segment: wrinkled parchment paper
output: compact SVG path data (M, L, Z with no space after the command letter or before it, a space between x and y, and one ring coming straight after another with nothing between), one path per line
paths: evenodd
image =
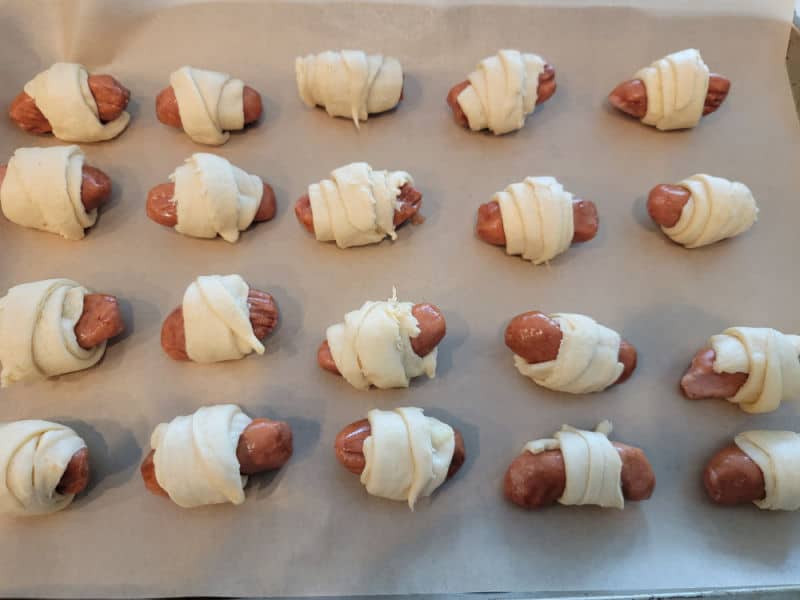
M70 242L0 220L0 287L61 275L121 298L130 330L91 371L0 391L0 419L45 418L67 422L85 437L92 453L93 484L69 509L47 518L0 521L0 595L14 596L314 595L489 591L635 590L800 583L799 515L709 505L699 479L705 461L740 430L766 427L800 429L797 409L786 405L772 415L750 416L721 401L689 402L676 385L690 358L709 336L731 325L762 325L798 333L800 138L785 72L786 23L754 17L671 16L634 8L306 4L63 3L8 2L0 10L0 105L6 106L32 75L60 58L83 62L94 72L111 72L133 90L131 128L114 142L84 146L89 162L112 175L114 198L84 242ZM237 245L185 238L146 219L145 195L193 151L210 151L156 121L152 99L182 63L230 71L263 93L266 119L214 151L272 183L280 201L277 219L246 232ZM281 472L252 479L245 505L184 510L145 491L137 471L156 423L216 402L238 402L249 414L289 420L295 432L295 456ZM614 438L646 449L659 479L653 500L617 510L557 507L530 514L504 502L501 491L504 469L528 440L549 435L563 423L589 428L605 417L615 422ZM418 405L462 430L469 456L462 471L413 513L401 504L369 497L355 477L337 465L331 449L335 434L372 408ZM364 301L388 297L395 284L402 299L439 304L449 323L436 380L415 382L409 390L360 392L315 366L316 350L327 326ZM640 349L640 366L631 381L600 394L578 397L548 392L517 374L502 336L508 318L528 309L585 312L617 330ZM160 325L196 274L235 272L277 297L282 319L263 356L210 367L173 362L159 348ZM353 159L411 172L424 196L424 225L403 227L397 242L345 251L317 242L296 223L291 204L313 182ZM498 190L529 175L554 175L577 196L597 202L601 217L600 236L539 268L476 240L473 231L476 207ZM539 52L557 68L558 92L517 133L497 138L456 127L443 100L450 87L501 46ZM661 133L610 109L604 97L619 82L656 58L683 47L699 47L711 69L733 79L732 93L723 108L692 131ZM304 106L296 94L293 61L297 54L351 46L398 56L406 69L405 99L396 111L355 126ZM703 171L749 184L762 208L759 223L742 237L692 252L672 244L649 223L644 204L649 188ZM0 119L0 154L4 163L17 146L56 144L54 138L30 136Z

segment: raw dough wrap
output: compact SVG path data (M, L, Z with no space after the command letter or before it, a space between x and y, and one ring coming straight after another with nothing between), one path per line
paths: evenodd
M0 187L0 206L5 217L19 225L58 234L67 239L80 241L84 236L84 229L93 226L97 218L97 209L87 213L82 202L82 171L84 163L84 154L77 145L45 148L18 148L8 164L6 175Z
M622 462L618 453L607 437L612 431L612 424L607 420L600 423L594 432L576 429L568 425L563 425L560 431L556 432L553 439L542 439L529 442L522 450L535 454L550 450L560 449L563 456L566 474L566 483L564 491L558 502L565 505L598 505L602 507L624 508L624 499L621 489L621 476Z
M309 186L308 190L316 239L320 241L335 241L338 247L345 248L381 242L386 236L396 240L394 214L399 205L397 199L404 184L413 184L413 180L409 174L403 171L375 171L365 162L357 162L338 168L331 173L331 179L325 179Z
M242 277L236 274L223 276L218 275L200 276L188 287L184 295L182 306L187 354L191 360L201 363L210 363L241 358L253 351L261 355L266 350L254 333L249 316L248 297L249 287Z
M757 464L763 473L766 493L764 499L754 501L755 505L762 509L775 510L798 510L800 506L800 437L797 433L786 431L770 431L758 430L742 432L734 438L735 444Z
M445 481L454 452L455 444L454 430L448 425L434 418L425 416L421 408L405 407L393 411L371 410L368 415L372 434L364 440L363 446L365 466L360 479L370 494L393 500L406 500L412 510L418 498L430 495Z
M561 184L553 177L528 177L522 182L509 185L504 191L498 192L491 198L500 205L504 233L506 238L506 252L510 255L519 255L537 265L547 262L570 247L574 234L573 205L573 195L565 190Z
M776 410L783 399L800 399L800 336L786 334L770 328L733 327L727 329L721 334L712 336L709 341L716 355L713 365L714 373L747 373L748 377L745 383L729 401L736 404L744 411L750 413L762 413Z
M183 128L192 140L198 143L210 145L221 145L228 141L230 130L239 130L244 129L243 82L223 73L184 66L170 74L170 82L175 94Z
M418 320L412 314L413 303L397 301L396 294L390 300L374 302L368 301L359 309L345 314L344 322L329 326L326 334L332 357L340 373L352 385L358 389L367 390L371 385L383 389L409 386L410 379L425 373L429 378L435 377L438 347L421 359L413 350L409 339L419 336Z
M0 514L29 516L47 514L61 510L72 502L74 494L59 494L56 490L69 463L75 453L86 447L85 442L70 428L60 424L41 420L23 420L0 424Z
M120 134L126 127L131 119L129 113L124 111L114 120L104 124L100 121L97 105L88 83L88 73L82 65L71 63L55 63L48 69L38 74L24 86L24 92L34 99L36 105L49 122L55 137L68 142L93 142L109 140Z
M672 227L662 227L662 231L674 241L688 248L695 248L714 243L723 239L736 236L748 230L757 220L758 208L750 189L742 183L703 174L697 174L678 183L690 191L691 195L689 200L682 210L679 221Z
M13 286L0 301L0 360L2 367L0 386L6 387L16 382L30 381L86 369L97 363L103 356L106 346L106 341L86 351L78 343L74 329L83 312L84 296L90 291L70 279L50 279Z
M457 96L457 101L467 118L471 130L476 131L488 128L496 135L504 134L523 127L526 116L534 111L538 95L539 76L544 72L545 61L539 56L531 53L521 53L516 50L500 50L497 55L483 59L469 76L470 84Z
M240 465L236 454L239 438L252 420L235 404L201 407L193 415L175 417L171 422L158 424L151 437L151 446L155 453L153 457L157 482L179 506L186 508L229 502L238 505L245 501L244 488L249 478L240 474Z
M647 94L647 112L641 120L644 124L653 125L660 130L691 128L697 125L702 116L708 89L709 70L696 49L686 49L666 56L654 62L650 66L639 70L633 77L644 82Z
M228 242L237 242L240 233L250 226L260 206L263 190L263 181L257 176L248 174L225 159L209 153L195 153L170 175L170 180L175 183L174 201L177 209L177 223L174 230L189 236L203 238L213 238L219 235Z
M366 121L369 114L380 113L394 108L400 100L403 87L403 68L397 59L380 55L366 55L363 51L344 50L340 52L328 51L296 58L295 67L298 91L304 103L310 107L323 106L330 116L352 118L358 128L360 120Z
M618 358L621 339L618 333L598 323L589 317L580 314L554 313L549 316L558 323L562 333L562 338L557 358L546 362L530 364L519 355L514 355L515 366L520 373L530 378L538 384L551 390L579 394L601 391L616 382L624 370L624 366Z

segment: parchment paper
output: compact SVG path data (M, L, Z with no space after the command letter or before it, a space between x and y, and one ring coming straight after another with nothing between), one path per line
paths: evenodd
M292 595L656 589L800 583L800 515L710 506L699 480L706 459L740 430L766 427L800 429L797 409L786 405L773 414L751 417L722 401L690 402L680 396L677 381L692 355L710 335L734 324L799 331L797 292L800 137L783 64L788 26L774 20L731 17L670 18L631 8L437 7L417 5L209 4L156 9L154 4L4 4L0 18L0 105L6 106L32 75L60 58L85 62L93 72L111 72L133 90L130 129L113 142L84 146L89 162L112 175L115 197L84 242L71 242L0 220L0 287L61 275L122 298L129 331L93 370L0 392L0 419L45 418L67 422L85 437L92 453L93 486L67 510L44 519L0 521L0 595L13 596ZM209 151L156 121L152 101L172 70L185 63L232 72L263 92L266 120L214 151L274 184L280 205L277 219L246 232L237 244L189 239L146 219L145 195L193 151ZM295 456L281 472L252 480L245 505L184 510L145 491L137 471L155 424L216 402L238 402L249 414L289 420L295 432ZM528 440L549 435L563 423L590 428L605 417L615 422L614 438L646 449L659 480L651 501L628 504L624 511L560 507L525 513L504 501L501 491L504 469ZM405 505L369 497L357 479L336 463L331 445L338 430L373 408L418 405L462 430L469 456L462 471L412 514ZM436 380L415 382L409 390L360 392L315 365L316 350L327 326L364 301L388 297L394 284L403 299L438 303L449 323ZM529 309L585 312L617 330L640 349L640 365L630 382L585 398L547 392L516 373L502 334L509 317ZM159 348L160 325L196 274L235 272L277 297L282 324L267 342L267 355L209 367L173 362ZM295 220L291 204L314 182L353 159L411 172L424 196L424 225L403 227L397 242L344 251L315 241ZM596 201L602 218L599 237L538 268L474 238L475 210L496 191L529 175L554 175L578 196ZM517 133L497 138L456 127L443 100L450 87L501 46L539 52L557 68L558 92ZM692 132L660 133L608 108L604 97L620 81L671 50L699 47L708 65L734 81L728 102ZM297 96L292 59L298 54L342 47L362 48L398 56L406 69L405 98L397 111L355 126L304 106ZM692 252L672 244L650 224L644 205L647 192L657 182L675 182L699 171L741 180L751 187L761 207L760 222L742 237ZM28 135L0 119L0 154L5 162L16 146L56 144L55 139Z

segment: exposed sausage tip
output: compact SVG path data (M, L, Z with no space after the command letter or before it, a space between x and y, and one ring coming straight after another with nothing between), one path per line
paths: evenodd
M691 196L689 190L680 185L664 184L660 184L653 187L648 195L647 206L648 213L652 220L658 225L664 227L674 227L680 219L684 207L688 202Z
M79 345L84 349L89 350L108 340L121 334L125 328L117 298L111 295L99 294L85 294L83 304L83 311L74 328L75 335Z
M237 458L240 464L240 472L244 475L252 475L266 471L278 469L284 466L292 456L293 450L293 437L291 428L288 423L262 418L253 420L240 435L237 446Z
M90 474L89 453L88 448L84 447L74 454L68 463L56 489L56 492L63 495L76 495L84 491L88 486L90 479Z
M692 400L701 399L720 399L733 398L749 377L747 373L716 373L713 367L716 356L714 350L710 348L705 348L698 351L693 358L691 363L681 380L681 389L685 397Z
M341 375L341 374L333 358L328 341L324 340L319 346L317 356L317 362L322 369L337 375Z
M703 478L704 487L710 499L716 504L729 505L748 503L763 499L766 493L763 473L758 465L736 445L732 444L718 451L709 461L704 469Z

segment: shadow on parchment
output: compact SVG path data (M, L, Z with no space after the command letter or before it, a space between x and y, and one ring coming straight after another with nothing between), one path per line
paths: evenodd
M299 352L295 341L298 337L303 321L303 313L304 307L301 301L282 286L267 283L263 289L274 297L278 308L279 314L278 322L275 328L263 342L265 347L265 355L271 355L282 351L293 357Z
M457 481L462 478L467 477L480 454L479 430L477 426L462 419L456 415L447 411L437 407L438 408L425 408L425 414L438 419L456 429L461 433L464 441L465 453L465 459L464 463L458 471L447 481L445 485L457 485Z
M106 419L93 420L91 424L84 421L78 421L56 417L52 419L74 429L78 435L84 439L89 450L90 470L90 481L86 490L75 498L73 504L78 507L91 502L102 495L106 490L115 488L124 484L137 474L139 461L142 457L142 450L133 434L131 429L120 426L117 422ZM115 440L111 446L107 443L108 438ZM99 432L105 432L105 436Z
M438 346L439 350L437 358L437 376L443 376L450 372L454 365L453 356L457 349L463 345L469 336L470 330L468 322L462 318L460 314L453 310L446 310L442 308L446 321L447 331L445 336Z

